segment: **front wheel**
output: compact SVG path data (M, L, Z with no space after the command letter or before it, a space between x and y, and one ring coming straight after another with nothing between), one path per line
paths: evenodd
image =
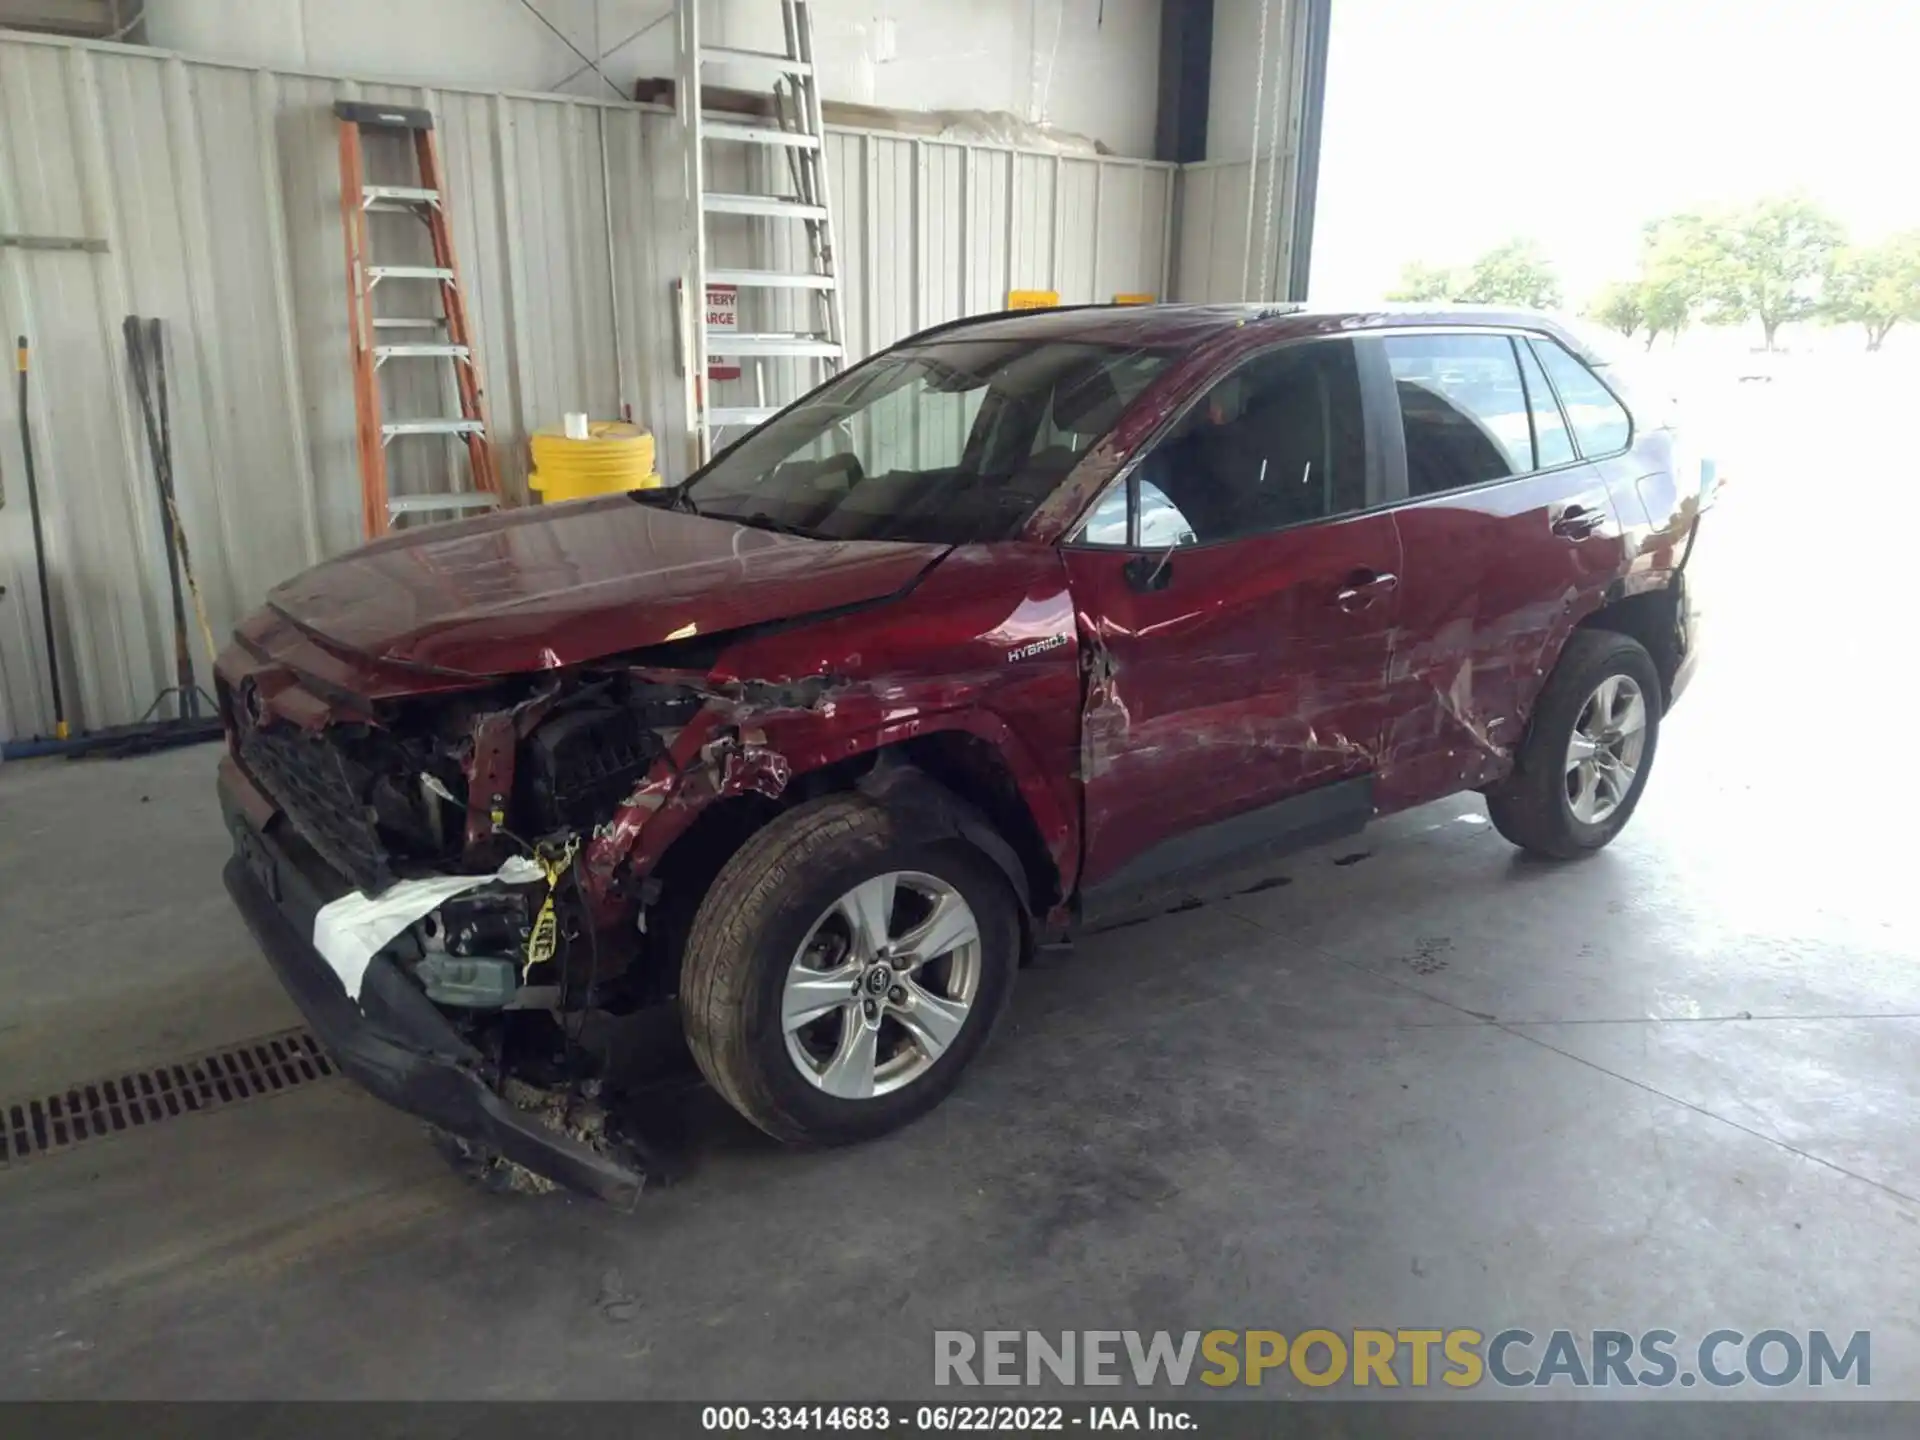
M1573 859L1604 847L1625 826L1644 789L1657 745L1662 689L1657 671L1647 650L1630 636L1604 630L1578 630L1570 637L1543 690L1511 775L1487 792L1489 816L1499 833L1525 850L1555 859Z
M1009 994L1020 942L1016 902L1003 876L964 841L902 841L888 813L861 796L835 795L801 805L757 832L724 866L695 917L682 966L681 1011L690 1049L709 1082L750 1121L782 1141L835 1144L871 1138L905 1124L945 1098L983 1044Z

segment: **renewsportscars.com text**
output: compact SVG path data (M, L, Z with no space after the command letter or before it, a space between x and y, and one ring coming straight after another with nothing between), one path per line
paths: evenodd
M1671 1330L1553 1330L1540 1333L1517 1327L1490 1332L1464 1329L1307 1329L1290 1334L1271 1330L1026 1332L1007 1330L934 1332L934 1378L936 1386L1113 1385L1243 1387L1296 1383L1310 1387L1399 1388L1551 1387L1596 1388L1870 1386L1871 1340L1869 1331L1850 1332L1716 1329L1691 1340Z

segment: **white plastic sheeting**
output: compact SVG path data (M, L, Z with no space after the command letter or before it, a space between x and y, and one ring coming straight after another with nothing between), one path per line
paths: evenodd
M35 346L33 422L68 715L86 728L134 720L171 678L171 637L158 506L120 338L124 315L159 316L167 326L175 471L184 523L216 635L224 636L278 579L360 540L333 100L357 98L427 106L435 112L503 484L523 496L527 433L576 409L610 417L623 399L659 435L663 470L676 477L686 453L672 292L683 258L680 140L670 115L651 108L570 98L381 84L183 59L163 51L0 35L0 232L105 240L105 254L0 248L0 336L29 333ZM1146 161L1068 157L874 133L834 132L828 138L851 347L857 356L943 319L1002 306L1008 288L1057 290L1065 303L1167 292L1173 168ZM0 740L47 732L51 722L12 384L0 402ZM394 406L445 414L423 373L389 378ZM425 453L414 439L389 452L397 492L426 485ZM715 247L765 252L774 242L765 222Z
M314 916L312 935L314 947L338 976L348 997L356 1002L370 959L411 925L455 897L497 880L512 885L529 885L545 877L540 865L525 856L510 856L497 871L482 874L442 875L396 881L374 897L356 889L322 906Z

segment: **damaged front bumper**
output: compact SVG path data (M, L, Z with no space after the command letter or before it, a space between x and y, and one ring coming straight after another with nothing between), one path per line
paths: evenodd
M537 1115L514 1108L483 1079L484 1059L386 955L375 955L362 979L358 1004L312 944L313 916L348 888L293 831L289 823L229 757L221 762L219 781L221 804L236 850L223 871L227 888L287 992L340 1068L374 1096L547 1179L627 1208L636 1202L647 1178L644 1171L549 1127Z

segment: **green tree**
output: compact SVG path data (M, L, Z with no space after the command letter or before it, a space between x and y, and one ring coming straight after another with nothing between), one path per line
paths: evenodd
M1643 228L1639 292L1647 334L1646 345L1650 349L1660 333L1675 335L1684 330L1709 293L1718 272L1718 254L1711 241L1709 226L1697 215L1678 214L1650 222Z
M1388 294L1388 300L1418 303L1447 301L1453 299L1458 285L1457 277L1450 269L1413 261L1403 267L1399 286Z
M1772 351L1779 326L1822 313L1823 286L1844 236L1840 225L1810 201L1799 197L1774 197L1702 226L1699 237L1707 267L1704 288L1713 305L1712 319L1731 322L1759 320L1767 349Z
M1636 334L1646 320L1641 283L1637 282L1610 282L1589 306L1588 313L1591 318L1610 329L1629 338Z
M1531 241L1515 239L1482 254L1472 265L1456 298L1470 303L1508 305L1537 309L1556 309L1561 303L1561 287L1552 267L1538 245Z
M1879 246L1850 248L1837 255L1828 283L1824 311L1833 320L1862 324L1867 332L1867 349L1879 351L1888 333L1899 321L1920 322L1920 230L1898 234Z

